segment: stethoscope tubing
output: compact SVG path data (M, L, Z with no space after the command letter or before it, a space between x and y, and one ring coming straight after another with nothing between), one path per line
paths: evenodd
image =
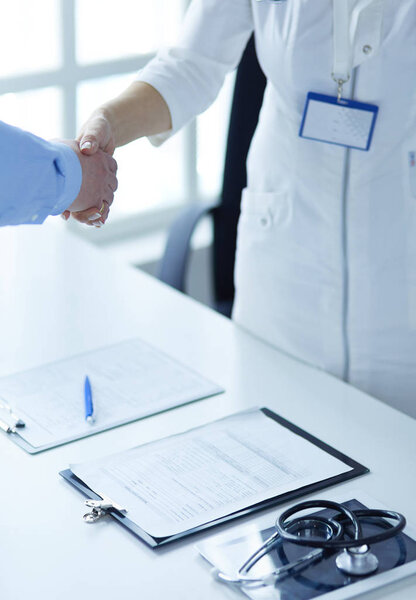
M219 570L220 569L213 569L212 573L215 578L222 582L239 586L264 586L271 585L284 578L302 570L322 557L324 550L315 549L296 560L275 570L264 576L255 577L245 576L239 574L235 577Z
M394 511L362 509L352 511L342 504L330 501L313 500L300 503L283 512L275 523L276 530L245 562L240 568L236 576L225 573L218 569L213 569L212 573L215 578L224 583L240 586L262 586L273 585L278 581L305 568L322 557L326 550L354 548L368 546L392 538L406 526L406 520L403 515ZM250 577L247 572L278 543L284 541L315 548L298 559L278 568L266 575L257 577ZM397 523L379 533L363 537L359 518L376 518L393 520ZM326 508L335 510L339 515L329 518L318 516L297 517L288 522L288 519L296 513L306 510L312 508ZM328 534L328 539L316 538L299 535L298 527L304 525L315 526L317 524L325 527ZM344 521L349 521L353 528L353 535L351 540L343 539L344 527ZM294 529L298 534L291 533Z
M369 545L383 541L392 537L402 530L403 530L406 524L406 520L403 515L394 511L376 509L378 510L363 509L352 511L343 505L329 501L308 501L297 505L289 509L280 515L276 521L275 526L278 533L283 540L299 545L305 545L311 547L329 549L351 548L363 545ZM293 534L288 531L288 526L287 519L297 512L310 508L315 508L320 507L331 508L341 513L343 517L350 521L354 529L353 538L349 540L332 538L328 540L316 539ZM396 521L396 524L385 530L379 533L367 536L362 536L362 530L358 519L365 517L390 519ZM339 517L334 517L333 520L340 521Z
M343 533L343 528L341 524L335 521L319 516L312 518L295 518L287 526L289 530L295 528L299 525L310 524L313 520L313 525L318 524L325 527L332 539L338 539ZM247 574L252 567L280 541L282 541L281 534L276 530L247 560L239 569L239 574Z

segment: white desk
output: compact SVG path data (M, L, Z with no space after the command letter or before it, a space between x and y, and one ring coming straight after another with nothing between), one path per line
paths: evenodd
M37 455L29 456L4 436L0 435L0 597L5 600L39 599L46 600L66 600L98 598L102 600L185 599L239 598L235 593L212 581L205 565L193 548L197 540L213 534L213 530L154 552L110 519L90 526L82 522L83 497L57 475L68 464L114 452L176 432L254 405L265 405L371 468L371 474L339 486L348 498L349 490L360 488L416 523L416 421L388 407L329 376L298 363L241 331L231 322L138 271L115 263L104 251L99 251L52 227L38 227L0 230L0 376L138 335L224 386L227 393ZM365 597L404 600L416 597L416 577ZM226 530L230 525L215 529L215 533Z

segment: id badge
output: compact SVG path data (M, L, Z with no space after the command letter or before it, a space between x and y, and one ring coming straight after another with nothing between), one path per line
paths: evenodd
M378 106L357 101L334 97L312 92L308 92L300 130L299 136L308 139L366 151L370 148L378 111Z

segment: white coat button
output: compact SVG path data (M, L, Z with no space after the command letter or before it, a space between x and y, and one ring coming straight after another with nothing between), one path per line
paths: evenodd
M372 47L369 45L364 45L362 49L363 53L368 55L369 54L372 52Z
M268 227L270 224L270 218L266 216L262 216L260 219L260 225L264 228Z
M39 216L38 214L34 214L31 219L33 222L37 220Z

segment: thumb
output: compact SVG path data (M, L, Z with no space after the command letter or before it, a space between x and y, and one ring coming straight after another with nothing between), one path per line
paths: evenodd
M100 148L105 151L108 144L109 143L110 131L109 123L105 117L96 115L91 117L85 124L81 130L79 137L78 135L79 146L82 153L89 155L96 153Z
M87 155L91 155L97 152L99 148L99 144L96 137L93 133L87 133L83 135L79 141L79 146L82 153Z

